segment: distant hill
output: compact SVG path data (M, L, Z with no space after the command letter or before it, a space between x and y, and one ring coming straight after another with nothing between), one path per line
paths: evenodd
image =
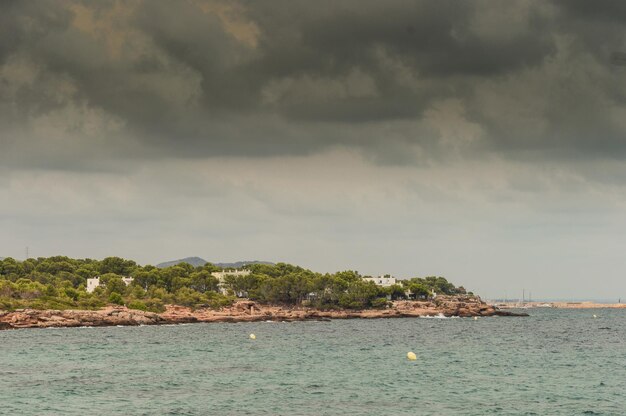
M199 257L189 257L187 258L165 262L156 265L157 268L164 268L174 266L181 263L188 263L195 267L203 266L209 262ZM264 261L252 260L254 261L241 261L229 263L212 263L216 266L222 268L241 268L247 265L254 264L266 264L270 265L275 264L270 262Z
M209 262L201 258L197 257L188 257L182 259L165 262L156 265L157 268L164 268L174 266L181 263L188 263L195 267L203 266Z

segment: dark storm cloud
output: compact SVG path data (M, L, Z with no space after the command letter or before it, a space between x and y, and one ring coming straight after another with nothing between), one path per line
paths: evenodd
M64 10L53 3L47 3L43 2L38 4L22 2L18 0L6 0L0 5L2 12L0 16L0 62L4 63L10 54L20 50L21 48L28 47L51 31L62 30L68 25L71 15L68 11Z
M626 4L618 0L605 0L595 3L582 0L558 0L554 2L566 12L582 19L594 19L603 20L606 22L623 22L626 18Z
M279 15L278 21L270 11L259 14L268 20L260 20L268 30L263 32L267 54L265 58L266 66L271 68L273 60L282 55L279 66L274 65L273 74L288 75L298 70L304 72L315 71L324 72L349 71L354 65L377 66L371 49L378 46L385 48L387 52L404 60L416 71L424 75L434 77L446 77L453 74L472 75L493 75L526 63L530 64L539 62L551 48L550 42L541 35L532 32L543 31L546 24L539 19L530 21L530 31L511 39L479 39L469 26L470 20L475 13L481 13L480 8L468 2L392 2L383 4L375 1L358 2L322 2L322 4L300 3L300 7L290 8L286 2L281 8L290 11Z
M0 6L1 121L5 163L40 166L68 166L98 157L218 156L223 155L257 156L312 153L334 145L357 147L383 163L407 163L415 159L407 149L417 146L423 155L445 153L453 141L463 142L462 152L494 151L521 157L539 154L572 157L590 153L622 156L626 150L624 116L625 73L610 66L610 54L626 44L619 26L625 14L621 3L572 2L428 2L380 1L185 2L153 1L117 2L8 2ZM462 137L469 126L478 131L470 141ZM450 124L458 133L448 138ZM52 150L38 151L45 142Z

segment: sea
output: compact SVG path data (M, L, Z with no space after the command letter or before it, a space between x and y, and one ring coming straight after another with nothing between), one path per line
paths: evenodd
M0 330L0 415L425 415L626 415L626 309L590 309L568 310L539 308L526 310L530 317L450 318L415 318L289 322L222 323L129 327ZM418 360L408 361L407 352L414 351Z

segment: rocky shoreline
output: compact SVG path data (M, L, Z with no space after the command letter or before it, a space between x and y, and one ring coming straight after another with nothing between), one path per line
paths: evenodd
M527 316L527 314L500 310L475 298L465 297L442 297L432 301L394 301L387 309L347 310L322 310L305 307L291 307L271 305L262 305L252 301L244 300L237 301L231 306L219 310L207 309L192 309L183 306L167 305L165 313L146 312L119 306L111 306L98 310L46 310L24 309L12 311L0 311L0 330L5 329L65 327L131 326L211 322L299 321L312 320L393 318L410 317L441 316L450 317Z

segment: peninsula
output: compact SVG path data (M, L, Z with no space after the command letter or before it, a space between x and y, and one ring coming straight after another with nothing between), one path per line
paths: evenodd
M240 270L226 270L209 263L195 267L186 263L164 268L137 265L134 261L113 257L99 260L52 257L19 261L9 258L0 261L0 329L126 325L149 325L196 322L229 322L278 321L443 316L475 317L482 316L522 316L526 315L501 310L484 302L476 295L452 284L442 277L430 277L399 280L389 275L377 277L363 276L354 271L321 274L290 264L251 264Z

